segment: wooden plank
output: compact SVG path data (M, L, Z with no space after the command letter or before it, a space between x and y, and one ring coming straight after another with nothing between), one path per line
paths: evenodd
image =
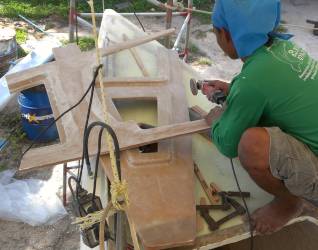
M145 130L140 129L136 126L122 125L119 130L115 128L114 129L118 137L120 148L122 150L137 148L141 146L146 145L164 140L182 136L204 131L211 128L206 124L205 120L198 120L200 121L195 121L163 126ZM70 145L66 151L65 147L60 145L53 145L48 148L46 147L36 148L29 151L23 158L19 170L23 171L44 166L66 162L80 159L82 148L77 146L77 144L81 144L80 140L73 139L74 145ZM92 142L90 146L90 155L94 155L96 152L97 140L92 139ZM108 154L109 152L105 144L102 147L102 154ZM45 157L41 157L41 155L45 155Z
M121 78L117 77L115 78L105 78L103 82L105 87L113 87L135 86L142 86L157 85L155 86L162 84L167 83L168 79L163 77L131 77ZM97 81L95 86L99 89L100 85L98 81Z
M204 119L204 118L208 113L206 112L198 106L194 106L189 109L191 119L191 115L193 120L198 119ZM201 135L209 141L211 141L210 132L209 130L208 130L201 133L199 134Z
M130 52L138 66L141 71L143 75L143 76L147 77L151 76L150 75L141 59L138 53L135 48L132 48L128 50L130 51ZM128 38L126 34L123 34L123 40L126 41L128 40Z
M5 76L8 86L10 93L19 92L25 89L27 89L38 85L44 82L44 80L48 77L48 73L46 72L49 72L51 67L53 66L54 67L55 62L53 62L46 65L41 65L33 68L26 71L9 74Z
M203 175L200 170L198 166L194 163L194 171L203 189L207 196L209 201L211 204L215 204L219 202L219 197L214 195L213 195L212 191L209 187L203 176Z
M159 38L167 36L175 33L175 29L173 28L171 29L170 29L158 32L151 35L141 37L130 41L124 42L121 43L114 46L108 46L110 47L100 49L101 56L105 56L120 52L120 51L132 48L158 39Z

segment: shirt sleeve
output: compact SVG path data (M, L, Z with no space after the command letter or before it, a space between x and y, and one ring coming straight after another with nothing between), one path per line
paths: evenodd
M237 79L233 84L229 95L227 98L227 106L222 116L212 125L211 137L214 143L220 152L226 156L232 158L237 157L238 153L238 145L241 137L245 130L249 128L254 127L258 124L266 105L266 99L252 84L248 84L244 79Z

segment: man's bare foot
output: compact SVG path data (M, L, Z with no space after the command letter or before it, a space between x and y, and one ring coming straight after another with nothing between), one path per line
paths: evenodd
M290 196L285 198L275 198L272 202L257 210L251 215L252 219L253 226L257 233L262 234L270 234L275 232L279 230L289 221L294 218L295 218L301 214L303 210L303 201L300 197Z

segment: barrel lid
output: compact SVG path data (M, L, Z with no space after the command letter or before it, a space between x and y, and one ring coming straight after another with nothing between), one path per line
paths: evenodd
M15 30L11 28L6 28L8 27L0 29L0 41L3 41L12 39L16 34Z

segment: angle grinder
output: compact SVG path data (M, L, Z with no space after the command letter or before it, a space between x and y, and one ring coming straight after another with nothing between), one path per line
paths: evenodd
M199 90L203 91L204 89L208 88L209 85L207 81L201 80L190 79L190 88L193 95L197 95ZM226 95L220 90L218 90L213 93L213 95L208 100L212 102L221 105L226 101Z

